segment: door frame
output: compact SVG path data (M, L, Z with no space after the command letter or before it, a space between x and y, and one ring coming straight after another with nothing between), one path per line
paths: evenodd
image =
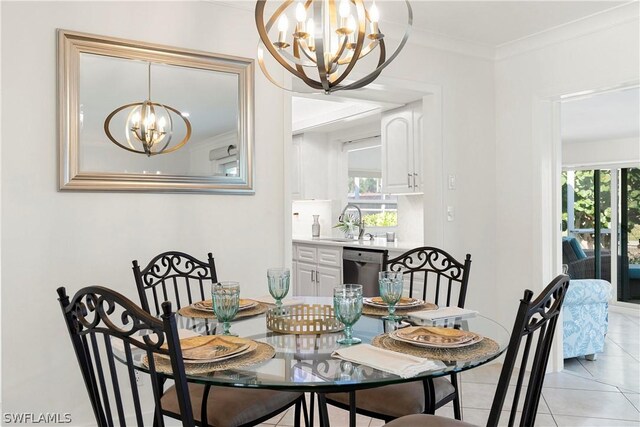
M424 119L422 167L424 177L423 216L424 230L423 235L424 242L440 248L444 243L444 227L446 219L446 209L444 205L444 185L446 181L443 176L444 158L442 131L442 87L439 85L384 76L380 76L375 81L376 89L412 91L416 93L416 99L412 103L422 98ZM283 103L283 153L285 169L283 183L285 216L283 220L284 236L283 265L291 267L292 259L292 205L293 199L291 193L292 183L288 168L292 159L292 98L296 93L282 89ZM293 86L293 76L285 72L282 86L290 90ZM349 98L349 91L343 91L334 96ZM361 94L368 89L365 88L357 91Z
M533 255L533 274L532 283L548 284L555 276L562 273L562 247L561 238L562 234L561 223L562 207L561 198L562 144L560 131L561 125L561 102L567 100L640 86L639 79L625 82L616 82L606 86L582 88L578 87L560 92L541 93L533 96L533 132L532 145L534 162L533 185L533 200L538 201L539 208L533 211L533 223L531 241L534 248ZM562 332L562 319L560 319L560 326L556 331L550 358L549 369L556 372L564 368Z

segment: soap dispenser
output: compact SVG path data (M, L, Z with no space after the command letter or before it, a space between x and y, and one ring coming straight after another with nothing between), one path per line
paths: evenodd
M319 237L320 237L320 232L319 215L313 215L312 233L312 237L316 238Z

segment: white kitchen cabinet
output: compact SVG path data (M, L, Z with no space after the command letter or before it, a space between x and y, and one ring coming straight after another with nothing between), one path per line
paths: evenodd
M295 295L300 296L332 296L332 291L334 287L342 283L342 248L338 247L306 244L294 244L293 248L294 280L293 287Z
M423 145L422 141L423 129L423 122L422 101L383 113L381 121L382 171L383 190L385 193L396 194L422 193L422 182Z
M318 265L305 262L298 261L296 266L295 283L296 295L309 296L316 296L316 288L315 277L317 266Z
M317 273L317 280L318 284L317 291L317 296L332 297L334 288L342 283L342 269L339 267L335 267L318 265L316 275Z
M291 167L292 179L291 192L293 200L328 199L329 187L328 188L329 176L329 158L330 156L326 134L310 132L302 134L294 135L292 141L293 145Z

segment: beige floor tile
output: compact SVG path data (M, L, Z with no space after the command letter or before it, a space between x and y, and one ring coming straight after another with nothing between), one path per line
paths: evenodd
M349 412L329 405L328 408L329 416L329 420L331 427L348 427ZM294 410L290 408L277 425L280 426L285 427L294 426ZM368 427L372 418L359 415L357 415L356 420L357 427ZM314 425L318 427L319 423L317 407L314 412Z
M379 427L384 426L385 422L385 421L378 419L372 418L370 422L369 427Z
M636 407L636 409L640 411L640 394L634 393L624 393L625 397Z
M589 417L621 419L626 420L637 420L640 414L636 408L628 401L622 393L618 393L597 391L553 389L545 389L543 392L544 399L548 404L552 414L557 415L565 415Z
M604 383L620 387L635 392L640 392L640 363L629 355L619 356L611 356L599 355L598 360L594 361L580 361L583 367L596 379Z
M593 379L588 379L579 375L574 374L568 371L561 372L546 374L543 386L545 388L573 389L606 391L617 392L618 390L616 387L608 384L602 383Z
M283 418L284 414L285 413L282 413L264 422L263 424L268 425L277 425L279 421Z
M564 370L565 370L573 374L581 376L587 378L591 379L594 377L590 373L580 362L577 358L564 359Z
M463 408L485 409L490 410L496 390L496 386L492 384L468 383L464 383L462 386L462 404ZM515 386L510 386L505 400L505 408L508 408L512 401L515 390ZM549 414L550 412L544 400L545 399L540 399L538 414ZM526 392L526 387L522 387L519 403L519 408L521 408Z
M465 422L480 426L485 426L489 417L490 410L484 409L478 409L468 408L463 411L463 419ZM553 418L550 414L538 414L536 418L535 427L556 427L556 424ZM509 411L502 411L498 425L500 427L509 425L508 424L510 413ZM517 425L519 418L516 418L515 424Z
M638 422L634 421L628 421L611 419L595 418L588 418L572 416L567 416L553 415L558 426L565 427L638 427Z
M461 381L476 383L493 384L497 385L501 371L503 366L502 363L493 363L495 364L486 365L465 371L460 374ZM517 381L517 376L520 371L516 368L513 372L510 382L511 385L515 385ZM525 376L524 382L525 386L528 382L528 376Z

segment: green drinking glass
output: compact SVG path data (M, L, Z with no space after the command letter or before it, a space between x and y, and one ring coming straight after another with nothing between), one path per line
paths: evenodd
M230 322L236 315L239 309L240 293L240 286L238 282L222 282L218 283L212 284L211 289L213 308L215 314L218 321L223 323L223 335L238 335L230 333Z
M396 321L402 319L402 316L395 315L395 307L402 297L404 287L403 276L402 272L382 271L379 274L379 286L380 296L384 302L388 307L388 315L383 317L382 319Z
M285 298L289 291L290 283L290 270L286 268L272 268L267 270L268 288L271 295L276 301L276 305L279 309L282 305L282 299Z
M362 293L363 289L362 285L352 284L345 284L334 288L333 297L334 312L337 319L344 324L344 338L336 340L340 344L350 345L360 343L361 339L352 336L352 326L357 322L361 315L363 306L363 297Z

